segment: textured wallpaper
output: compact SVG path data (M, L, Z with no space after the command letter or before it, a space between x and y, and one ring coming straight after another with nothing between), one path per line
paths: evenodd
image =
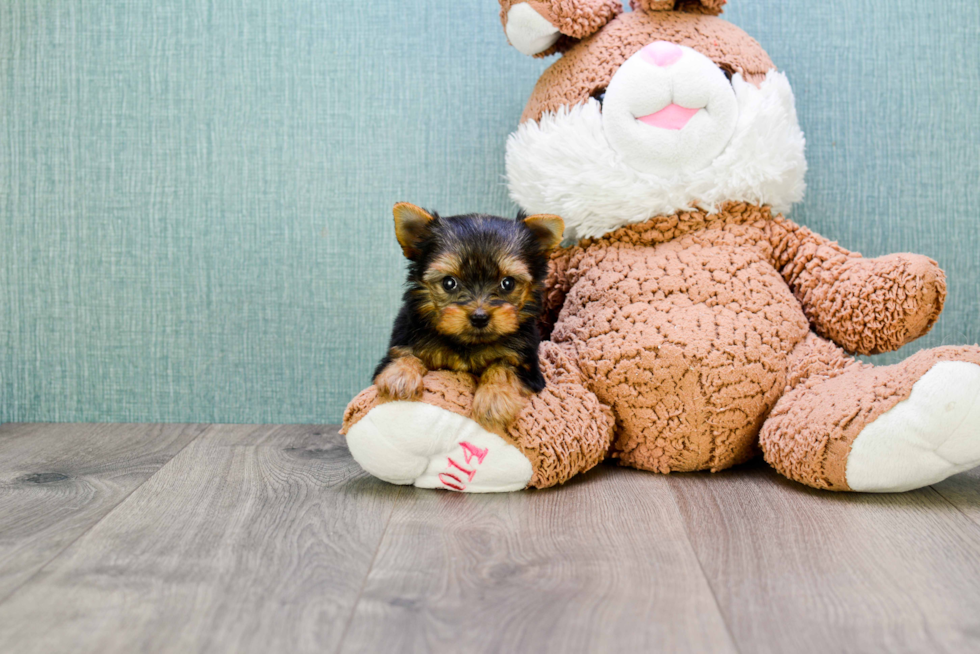
M504 146L533 84L548 62L523 57L505 43L493 0L425 1L252 0L248 2L140 0L4 0L0 5L0 421L139 421L338 422L347 400L364 386L384 349L405 268L391 229L390 206L401 199L449 213L471 211L513 214L503 178ZM731 0L726 16L758 39L793 82L808 144L808 196L791 217L869 257L895 251L918 251L939 260L950 278L945 314L930 336L880 361L894 361L924 346L980 341L980 4L975 0Z

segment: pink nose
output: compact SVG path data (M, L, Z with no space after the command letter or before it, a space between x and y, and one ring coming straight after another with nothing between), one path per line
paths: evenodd
M683 50L677 45L663 41L657 41L644 47L641 51L642 57L647 61L657 66L666 67L676 62L683 55Z

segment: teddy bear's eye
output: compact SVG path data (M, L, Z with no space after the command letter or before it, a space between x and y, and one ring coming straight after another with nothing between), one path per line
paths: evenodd
M453 276L448 276L442 279L442 285L443 289L447 292L452 292L458 288L458 282Z
M514 290L516 283L513 277L504 277L500 283L500 287L503 291L508 293Z
M599 102L600 106L602 106L606 92L606 88L602 88L593 92L590 97L591 97Z

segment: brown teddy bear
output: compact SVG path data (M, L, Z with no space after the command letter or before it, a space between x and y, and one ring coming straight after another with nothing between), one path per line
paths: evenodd
M428 373L422 401L379 404L372 386L348 406L343 424L353 456L368 472L392 483L478 492L552 487L612 456L623 465L658 472L726 469L759 453L782 475L818 489L897 492L925 486L980 464L980 347L945 347L922 351L895 366L873 367L848 356L892 351L928 332L940 314L945 296L945 276L933 260L909 253L866 259L780 215L803 197L806 162L791 87L756 41L719 17L724 0L633 0L633 12L623 12L618 0L501 0L503 26L511 44L527 55L563 54L543 73L508 144L507 167L511 196L528 213L554 213L565 218L567 246L552 258L540 359L548 387L533 397L507 433L490 433L469 418L475 380L463 373Z

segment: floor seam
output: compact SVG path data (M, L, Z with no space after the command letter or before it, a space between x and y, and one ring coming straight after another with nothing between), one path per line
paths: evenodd
M958 513L967 519L975 528L980 529L980 524L971 516L966 513L952 501L948 498L938 489L934 485L930 485L928 488L934 492L948 504L953 507L956 511Z
M354 602L335 650L335 654L340 654L352 623L358 607L362 599L363 593L374 566L390 525L391 519L398 504L393 503L381 534L367 570ZM396 498L402 494L402 490L399 486L397 494L395 493Z
M668 476L665 480L670 491L673 502L680 518L685 537L688 544L689 550L694 558L704 581L707 586L713 601L734 649L737 653L741 654L741 650L728 622L726 615L722 609L713 586L704 569L702 562L693 545L688 527L687 522L684 518L677 500L677 496Z
M104 514L85 529L76 537L66 544L41 565L37 570L21 583L9 591L7 595L0 597L0 605L5 603L32 581L73 545L84 537L95 527L112 514L138 490L153 478L167 465L172 461L189 446L211 430L213 423L206 423L206 427L196 436L190 440L165 461L150 475L126 494Z

